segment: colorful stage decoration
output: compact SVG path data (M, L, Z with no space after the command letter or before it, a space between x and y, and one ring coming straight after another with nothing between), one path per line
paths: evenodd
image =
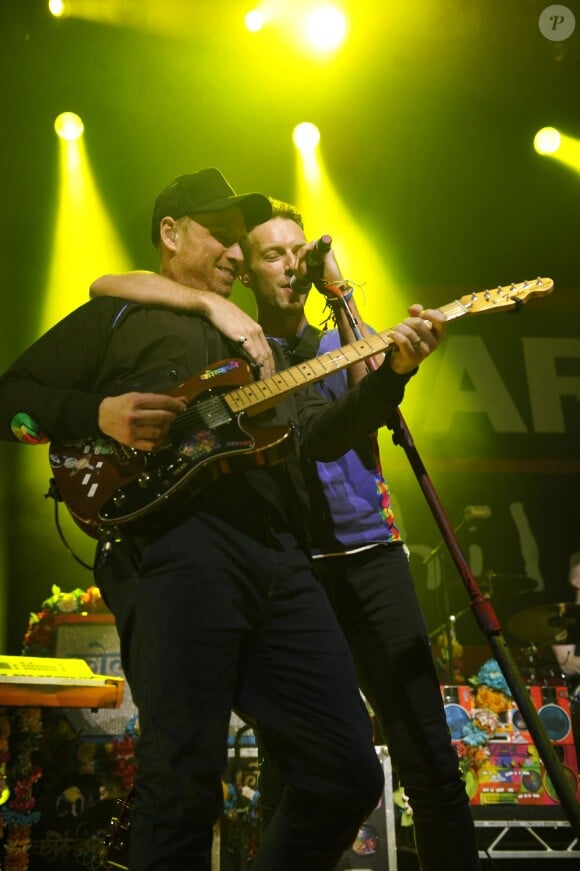
M446 715L453 742L457 752L471 805L539 805L546 806L558 804L558 797L497 662L491 658L483 664L476 676L470 678L468 684L442 687ZM577 793L579 788L578 769L567 686L546 685L528 687L540 719L562 762L565 773Z

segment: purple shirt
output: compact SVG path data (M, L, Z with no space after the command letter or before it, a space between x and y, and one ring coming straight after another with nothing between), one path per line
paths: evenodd
M390 502L390 493L382 472L377 435L374 433L356 449L350 450L338 460L326 463L316 462L316 475L306 475L312 508L311 538L313 556L325 555L359 549L374 544L401 541L401 536L395 524ZM327 377L315 385L327 399L336 399L348 390L347 371L343 370ZM316 356L341 347L339 331L334 328L322 334ZM284 348L287 344L284 340L276 339Z

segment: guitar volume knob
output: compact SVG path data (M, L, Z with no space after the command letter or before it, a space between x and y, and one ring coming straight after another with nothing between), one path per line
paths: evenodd
M145 489L149 487L151 480L150 474L146 472L139 474L137 481L140 488Z

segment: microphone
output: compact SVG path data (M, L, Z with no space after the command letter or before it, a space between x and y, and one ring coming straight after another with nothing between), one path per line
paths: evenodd
M481 505L471 505L464 508L464 520L467 522L474 520L480 520L489 519L493 513L489 506Z
M304 261L307 268L307 273L305 278L299 278L295 275L290 278L290 286L293 291L300 292L305 292L311 289L312 283L320 277L320 268L322 264L322 255L329 251L332 245L332 237L326 234L320 237L316 242L313 249L309 250L305 256Z

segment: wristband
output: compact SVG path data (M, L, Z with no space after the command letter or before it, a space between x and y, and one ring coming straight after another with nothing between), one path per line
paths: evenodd
M322 290L326 298L327 304L333 305L342 301L348 302L353 297L354 290L353 286L347 282L338 283L324 282L324 286Z

